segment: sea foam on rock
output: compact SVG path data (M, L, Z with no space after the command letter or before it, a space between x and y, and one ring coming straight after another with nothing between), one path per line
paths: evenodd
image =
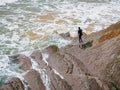
M35 50L37 51L33 51L31 55L30 55L32 59L36 61L39 65L40 67L44 69L47 65L47 63L43 61L43 57L41 51L39 50Z
M19 68L25 71L30 69L32 66L32 64L30 58L22 54L17 54L13 55L9 56L9 57L13 63L14 63L18 64Z

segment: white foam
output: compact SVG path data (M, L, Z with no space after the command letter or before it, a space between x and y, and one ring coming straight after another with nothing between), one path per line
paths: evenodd
M37 5L42 7L38 7L43 10L38 12L33 12L29 10L23 9L22 7L16 8L16 9L10 6L6 7L7 8L4 7L2 11L6 13L8 10L12 10L9 12L18 13L16 14L6 15L0 16L0 24L6 29L7 27L8 31L7 33L12 33L11 39L9 35L9 34L4 33L0 35L0 37L1 45L5 45L7 46L0 51L0 54L4 54L4 52L5 48L17 48L19 52L21 52L29 56L32 49L33 50L34 50L34 46L31 45L31 43L27 37L22 37L21 39L20 35L24 35L25 30L34 30L43 29L41 30L45 32L43 33L39 32L36 34L43 36L47 34L48 35L53 35L53 37L52 40L46 41L43 40L43 42L39 40L32 44L36 44L36 42L39 42L43 44L45 42L47 42L47 44L54 44L59 46L60 47L64 46L70 43L70 41L65 40L59 36L58 35L54 35L52 34L56 32L59 33L57 34L64 33L69 31L71 32L71 36L75 36L77 35L76 31L79 25L83 30L91 24L94 24L95 22L95 26L93 28L93 32L98 31L106 27L111 24L117 22L119 19L120 21L120 2L117 0L112 0L112 2L110 3L86 3L84 2L70 3L66 0L65 1L65 2L60 3L54 0L55 1L51 6L47 4L46 3L43 7L41 3L38 3L38 0L30 0L32 7L35 8L35 7L38 9ZM22 75L14 69L11 70L8 57L6 56L7 57L2 57L2 60L0 57L0 72L1 70L0 75L5 75L7 74L9 76L17 76L21 78L22 78ZM35 22L35 20L37 21L36 16L44 14L49 14L47 13L51 12L55 13L55 20L50 20L49 22ZM42 78L47 88L47 90L49 90L49 80L48 76L43 72L45 71L40 70L39 65L36 64L36 62L32 62L33 66L33 70L34 69L40 72L42 76ZM8 3L13 3L19 0L0 0L0 5L5 5ZM64 20L68 23L59 24L54 23L59 20ZM47 57L48 59L48 55L47 54L43 54L43 59L48 65L48 63L46 60ZM61 75L55 70L53 71L58 75L63 79L65 78ZM7 44L6 41L10 41L11 43L12 44ZM25 4L28 9L27 4L28 3L29 5L29 2L26 2ZM49 2L51 0L46 0L46 2ZM74 23L74 20L76 20L78 21ZM114 2L117 1L118 3ZM39 49L39 48L40 47L36 48ZM15 67L13 66L15 69L16 65ZM19 32L21 33L16 33ZM12 54L12 49L11 52Z
M58 47L62 47L71 43L71 41L66 40L62 38L58 35L57 34L53 34L53 35L50 42L52 42L50 43L58 46Z
M0 70L5 69L8 65L9 60L7 56L0 55Z
M66 1L65 2L59 3L58 2L53 4L52 5L56 8L52 8L52 6L49 10L50 5L46 4L45 3L45 7L42 7L44 10L37 13L31 12L33 11L23 9L22 7L14 10L13 11L15 14L17 11L18 15L8 15L4 17L0 17L0 23L2 23L2 27L3 26L11 31L12 31L13 35L12 38L8 38L8 36L7 35L1 36L0 40L4 42L8 40L9 40L15 45L8 45L11 46L17 46L19 52L20 51L24 51L30 49L34 49L34 46L30 45L31 44L36 44L36 42L41 42L38 40L34 40L34 42L33 43L29 41L30 40L26 37L25 37L21 39L20 36L20 35L24 33L25 30L34 30L42 29L40 30L45 32L44 33L36 32L39 36L52 35L52 34L57 32L58 34L68 32L72 32L71 35L72 37L77 36L76 32L78 26L80 26L85 32L86 30L86 28L91 24L95 24L95 26L93 28L93 32L98 31L104 28L113 23L118 21L120 17L120 7L119 3L88 3L82 2L74 3L70 3ZM55 13L55 20L51 20L50 22L35 22L36 18L36 16L44 14L48 14L48 12L52 12ZM56 35L55 38L51 38L54 39L50 41L50 44L55 44L61 47L68 44L70 42L61 38L56 38ZM64 20L68 23L59 24L54 23L59 20ZM12 0L6 1L0 0L2 2L7 2L18 1L16 0ZM25 15L28 14L34 14L32 17L32 15L28 18L29 17ZM79 22L74 23L74 20L76 20ZM38 5L38 6L42 4L37 3ZM20 31L19 32L21 33L14 33L16 32ZM36 3L39 0L35 0ZM9 6L10 7L9 9L11 10L11 7ZM26 2L26 6L27 8L27 4ZM87 20L90 19L91 21ZM13 21L8 21L11 20ZM30 2L32 2L31 0ZM18 43L20 44L17 44Z
M18 68L19 65L14 64L10 64L11 62L8 57L9 56L4 55L0 55L0 79L5 76L6 79L4 80L6 80L12 77L17 77L21 79L22 82L24 79L23 75L24 73L20 70ZM24 89L27 90L29 89ZM24 83L23 82L23 84L24 84Z
M118 21L120 17L120 16L118 16L120 12L120 10L117 9L120 8L119 4L117 5L114 4L114 5L110 3L82 3L80 2L75 5L75 2L74 4L70 4L58 6L58 7L60 10L60 11L64 13L61 17L63 16L63 17L66 21L67 17L69 20L69 18L73 18L74 20L74 18L82 22L77 23L81 26L81 27L85 29L89 24L94 23L98 23L97 25L101 26L103 28L101 25L105 25L103 24L109 25L113 23ZM88 21L85 20L90 19L92 20L88 22ZM69 25L67 27L73 23L69 22ZM113 12L116 11L116 13ZM99 27L98 29L100 30ZM114 16L114 20L113 18Z
M42 53L43 59L44 62L47 63L48 66L48 63L47 58L50 56L48 54L44 53Z
M54 73L58 75L58 77L59 75L61 79L64 79L64 77L58 72L54 69L53 68Z
M73 37L74 38L78 36L78 35L77 31L70 31L70 37Z
M7 78L12 77L16 76L15 77L23 78L22 75L22 71L18 69L18 65L14 64L9 60L8 56L4 55L0 55L0 76L7 76Z
M6 5L8 3L13 3L19 0L0 0L0 5Z
M46 90L49 90L50 80L46 73L45 74L44 70L42 70L39 66L37 62L35 62L31 57L32 67L32 68L39 72L41 76L41 78L46 88Z

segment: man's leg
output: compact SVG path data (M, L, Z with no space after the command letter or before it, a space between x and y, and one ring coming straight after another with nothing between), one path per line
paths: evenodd
M79 38L79 48L80 46L80 34L78 38Z
M83 36L79 35L79 42L83 42L82 37Z
M80 37L80 41L83 42L82 37Z

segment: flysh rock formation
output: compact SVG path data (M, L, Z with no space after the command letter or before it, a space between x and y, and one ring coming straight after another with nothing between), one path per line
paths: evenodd
M29 57L24 55L18 54L20 55L15 55L11 56L13 62L17 64L20 64L20 69L24 70L26 73L24 76L25 81L29 87L29 89L27 90L47 90L47 86L48 88L49 86L49 90L120 90L120 22L117 23L112 25L106 29L98 32L93 33L89 35L83 35L83 43L80 44L81 48L79 48L78 42L78 38L72 38L67 34L68 35L60 34L66 39L72 40L71 44L61 48L56 47L58 46L52 45L50 46L41 51L39 50L33 51L31 55ZM23 85L21 81L17 78L15 80L11 79L12 82L9 81L4 84L3 85L0 89L0 90L25 90L25 85ZM45 83L41 73L39 73L39 70L35 70L32 67L31 59L38 64L38 69L42 70L49 80L48 87ZM44 54L48 54L48 58L44 58ZM20 87L16 89L16 86L13 86L13 84L18 86Z
M25 89L20 79L15 77L16 78L13 78L6 82L0 89L1 90L25 90Z

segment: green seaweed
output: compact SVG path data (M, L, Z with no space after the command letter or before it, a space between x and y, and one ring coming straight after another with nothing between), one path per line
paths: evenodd
M86 43L82 44L82 49L85 49L89 47L93 47L92 46L93 41L89 41Z
M120 89L116 83L111 82L111 84L116 90L120 90Z

